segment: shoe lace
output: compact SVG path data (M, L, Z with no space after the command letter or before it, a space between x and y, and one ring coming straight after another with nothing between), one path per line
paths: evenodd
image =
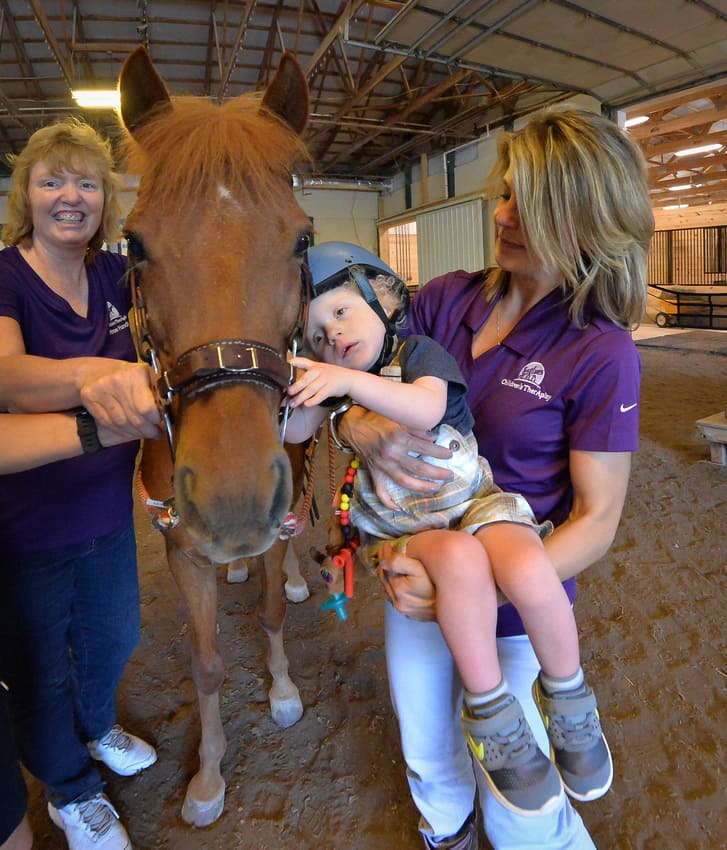
M493 733L490 737L493 742L504 756L507 763L512 758L516 758L525 754L534 747L534 740L532 736L530 728L523 718L519 718L515 727L509 730L503 730Z
M558 715L552 716L550 720L565 741L566 748L580 748L601 737L600 725L596 712L590 711L583 715L574 716Z
M105 747L117 750L121 752L125 752L130 750L132 743L130 736L125 732L121 726L115 725L104 737L100 743Z
M117 817L114 809L110 802L100 797L94 797L87 801L83 802L78 805L78 809L79 817L87 828L89 832L96 836L103 836L111 829Z

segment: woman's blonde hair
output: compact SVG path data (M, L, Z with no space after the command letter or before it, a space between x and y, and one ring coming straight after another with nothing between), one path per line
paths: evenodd
M66 170L73 173L96 176L103 181L104 203L100 227L90 240L85 262L91 263L105 241L113 241L118 238L121 212L118 199L119 177L114 171L114 161L110 142L104 139L89 125L77 119L70 119L41 128L32 135L21 153L6 157L13 170L13 183L8 202L8 221L2 232L3 241L8 245L29 244L32 239L33 224L28 192L30 172L37 163L42 162L51 170Z
M581 328L586 323L585 308L589 299L612 321L630 329L641 321L646 306L647 258L654 222L647 184L646 163L638 145L612 121L591 112L567 109L548 111L534 118L519 131L506 133L498 145L498 159L491 176L501 183L506 174L516 199L521 227L531 255L563 277L563 289L570 301L571 319ZM488 280L488 295L492 297L505 284L506 272L499 270Z

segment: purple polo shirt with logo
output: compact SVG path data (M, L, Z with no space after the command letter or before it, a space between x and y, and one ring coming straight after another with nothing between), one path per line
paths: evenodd
M579 330L571 321L561 292L557 289L534 306L502 342L473 361L472 340L495 306L484 299L484 272L471 273L456 271L430 281L414 298L406 332L431 336L454 356L468 385L467 399L475 419L474 431L482 455L488 459L496 482L502 489L524 494L539 521L549 519L557 526L569 516L573 497L569 474L569 450L604 452L632 452L638 449L638 406L640 386L640 359L630 334L591 309L587 313L588 327ZM522 624L512 605L500 607L497 636L525 633ZM571 601L575 595L575 579L564 582Z
M138 442L133 442L102 450L96 454L61 460L32 470L0 476L0 547L5 555L21 555L54 550L86 543L118 531L128 522L132 512L132 477ZM87 317L78 316L66 301L47 286L28 264L15 246L0 251L0 315L12 318L20 325L27 354L56 359L84 356L110 357L134 362L136 357L128 321L129 294L122 281L126 267L126 257L102 251L87 270L89 288Z

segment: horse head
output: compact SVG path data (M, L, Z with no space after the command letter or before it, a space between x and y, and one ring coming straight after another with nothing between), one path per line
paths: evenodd
M157 386L173 444L173 490L177 512L199 551L218 564L262 552L272 544L292 501L291 467L279 436L279 411L290 373L286 360L291 338L300 331L306 294L304 261L312 224L294 198L290 179L294 163L306 154L301 138L308 117L308 87L298 63L287 53L262 98L247 94L218 106L205 98L170 97L145 48L139 47L126 59L119 80L122 120L127 133L122 152L129 172L140 177L136 202L125 223L137 325L141 330L141 345L158 374Z

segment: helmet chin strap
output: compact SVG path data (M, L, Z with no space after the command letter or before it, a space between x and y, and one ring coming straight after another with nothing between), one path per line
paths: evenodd
M394 343L396 339L396 324L387 314L379 301L371 284L363 269L356 266L348 268L348 272L355 281L361 293L368 305L377 315L385 326L385 337L381 351L377 360L367 371L371 373L377 373L383 366L387 365L394 351Z

